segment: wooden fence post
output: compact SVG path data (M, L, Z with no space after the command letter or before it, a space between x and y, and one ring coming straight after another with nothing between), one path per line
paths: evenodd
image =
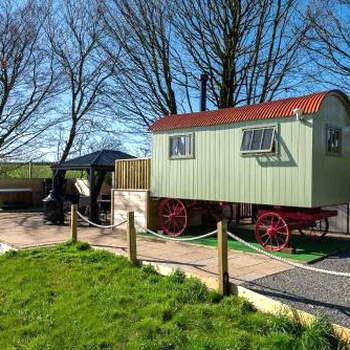
M128 259L131 264L136 265L137 263L136 241L136 232L134 222L134 212L128 212L127 215L127 235L128 255Z
M228 295L230 291L229 284L228 261L228 253L227 230L227 221L219 221L217 225L218 247L218 262L219 284L219 293L223 295Z
M71 240L74 242L78 241L77 240L77 204L72 204L71 207Z
M28 164L28 178L31 179L32 179L32 162L31 160Z

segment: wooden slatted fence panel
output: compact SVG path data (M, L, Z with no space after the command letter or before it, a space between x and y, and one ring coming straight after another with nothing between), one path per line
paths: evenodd
M138 158L140 159L135 159L117 160L115 163L115 189L133 189L148 190L150 187L150 180L151 162L151 158Z

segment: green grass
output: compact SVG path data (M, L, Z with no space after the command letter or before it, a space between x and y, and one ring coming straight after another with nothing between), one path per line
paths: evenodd
M284 316L275 316L256 312L251 305L242 299L235 297L220 298L218 294L209 290L196 279L186 279L179 271L168 277L162 277L149 267L132 267L125 259L103 251L93 250L86 243L67 243L56 247L17 252L11 251L0 257L0 349L156 349L214 349L305 349L309 350L346 349L334 335L328 321L322 318L310 326L302 326Z
M298 235L292 235L292 241L291 239L292 246L296 248L295 254L293 254L278 252L274 253L275 255L296 260L303 262L311 262L327 256L342 249L350 248L350 239L344 239L332 238L331 235L327 236L322 240L315 240ZM232 229L232 232L236 234L243 239L251 243L255 246L261 248L260 244L256 242L254 235L254 230L246 228L242 227ZM228 244L230 249L246 252L257 253L256 251L246 246L239 242L229 238ZM210 237L193 241L193 243L203 245L217 247L217 239L215 235ZM187 233L180 237L193 237L195 236L194 232L190 233ZM198 233L199 235L203 233Z
M28 164L18 165L4 164L0 164L0 177L4 178L23 179L28 179L29 173L29 168ZM49 165L45 165L33 164L32 167L32 178L52 178L52 170ZM80 171L76 171L70 170L72 171L67 171L66 178L84 178L84 172Z

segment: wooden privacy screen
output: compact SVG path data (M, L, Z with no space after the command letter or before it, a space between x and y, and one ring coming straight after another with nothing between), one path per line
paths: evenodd
M150 189L150 180L151 158L141 158L139 159L134 159L116 160L115 165L115 189L135 189L146 190Z

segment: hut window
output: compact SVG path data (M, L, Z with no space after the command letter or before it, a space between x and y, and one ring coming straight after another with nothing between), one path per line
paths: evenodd
M333 154L340 154L341 152L341 130L336 128L328 127L327 130L327 152Z
M257 129L249 129L243 130L243 135L241 147L241 153L262 153L275 152L276 147L275 144L275 128L261 128Z
M170 158L185 158L192 157L193 155L193 135L191 134L188 134L184 135L170 136L169 154Z

